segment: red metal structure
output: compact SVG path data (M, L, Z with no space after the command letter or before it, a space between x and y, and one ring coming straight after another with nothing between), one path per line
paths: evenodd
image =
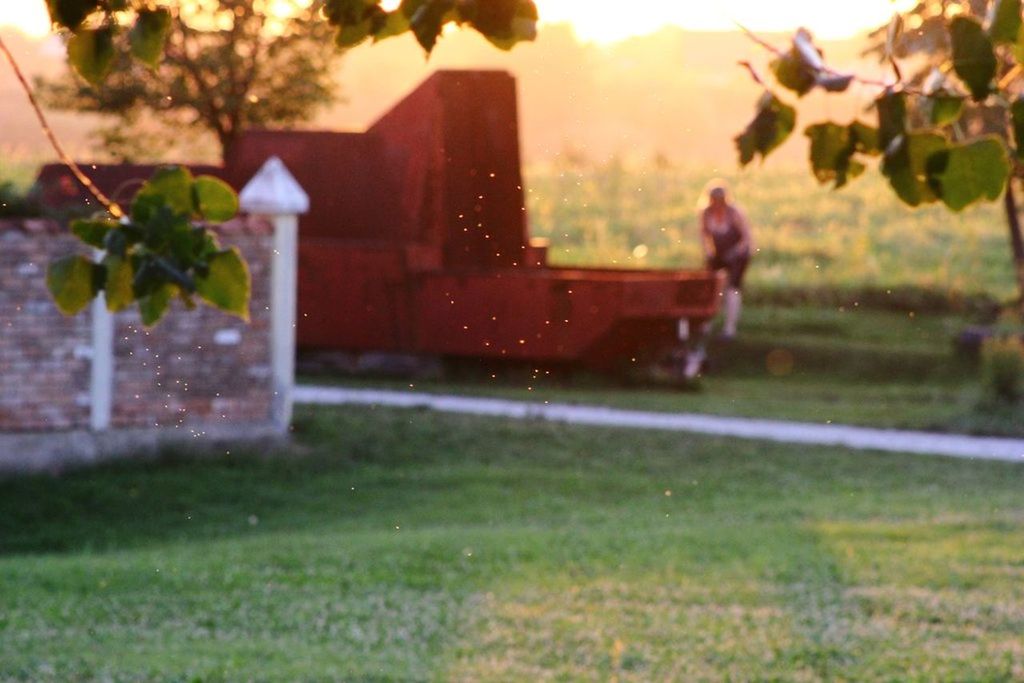
M271 156L279 156L311 196L311 213L300 222L299 349L404 353L608 365L675 344L679 319L700 323L716 314L720 289L718 277L707 272L553 268L547 264L545 247L530 242L520 162L516 85L509 73L490 71L441 71L432 76L364 133L256 131L245 134L219 174L238 188ZM124 171L113 167L96 167L97 183L106 189L108 171L123 182ZM50 167L42 176L44 186L61 173Z

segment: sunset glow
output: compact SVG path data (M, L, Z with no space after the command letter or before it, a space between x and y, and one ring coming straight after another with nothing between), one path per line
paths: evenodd
M49 31L50 25L45 3L41 0L21 0L17 2L6 2L0 9L0 26L14 26L31 35L36 36L43 35Z
M603 42L610 42L653 32L669 24L693 30L730 30L738 21L758 31L788 30L805 25L820 36L828 38L848 37L885 22L896 9L905 9L913 1L903 0L847 0L829 3L826 12L820 0L780 0L770 3L759 0L718 0L712 3L693 3L674 0L634 0L627 5L619 3L598 3L591 0L537 0L543 22L571 22L582 39ZM50 30L44 0L19 0L15 2L5 2L0 10L0 25L15 26L32 35L41 35Z
M603 42L611 42L634 36L648 34L670 24L692 30L731 30L737 22L759 31L792 30L801 26L807 27L821 37L830 38L850 37L884 23L897 9L906 9L915 3L902 0L849 0L824 3L819 0L779 0L767 3L762 0L717 0L713 2L680 2L676 0L634 0L629 3L597 3L590 0L538 0L542 20L550 22L570 21L582 39Z

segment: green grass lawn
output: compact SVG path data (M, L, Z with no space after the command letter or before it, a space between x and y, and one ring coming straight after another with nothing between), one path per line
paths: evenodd
M0 482L0 680L341 680L354 681L457 680L1018 680L1024 676L1024 467L691 437L456 417L416 411L301 409L295 443L283 457L243 450L194 460L180 456L157 463L112 465L59 478L40 477Z
M495 368L469 363L457 364L443 379L410 381L320 376L304 377L304 382L510 398L520 400L583 403L634 409L711 414L949 432L1024 436L1024 406L994 406L983 401L976 362L957 356L952 341L968 320L955 314L915 314L854 308L777 307L758 305L747 310L740 341L731 346L712 346L712 370L697 391L682 391L653 382L624 383L608 377L555 373L533 368Z

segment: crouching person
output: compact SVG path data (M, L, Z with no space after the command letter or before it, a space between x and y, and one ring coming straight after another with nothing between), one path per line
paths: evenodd
M724 181L713 180L706 188L699 206L698 220L706 267L713 271L725 271L727 280L723 303L724 320L720 338L731 341L736 338L742 310L742 290L745 276L753 251L750 224L742 210L734 204ZM699 337L696 346L688 355L684 373L687 379L693 379L699 375L706 359L706 340L710 333L710 322L705 329L698 331Z

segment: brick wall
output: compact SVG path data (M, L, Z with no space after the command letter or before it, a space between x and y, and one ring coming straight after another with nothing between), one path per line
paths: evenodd
M272 398L270 371L270 273L273 245L272 227L264 219L246 218L221 227L221 243L239 247L248 261L254 281L250 324L204 306L187 312L179 305L153 330L143 328L134 310L116 315L114 322L114 383L113 427L153 427L180 429L199 434L208 426L269 423ZM81 248L54 222L24 221L0 222L0 386L0 432L55 431L89 427L91 316L88 311L70 319L58 314L45 288L45 265L53 258Z
M70 253L78 249L79 243L53 222L39 220L0 221L0 431L61 430L88 425L91 325L88 312L74 318L65 318L56 309L45 286L46 266L54 255Z

